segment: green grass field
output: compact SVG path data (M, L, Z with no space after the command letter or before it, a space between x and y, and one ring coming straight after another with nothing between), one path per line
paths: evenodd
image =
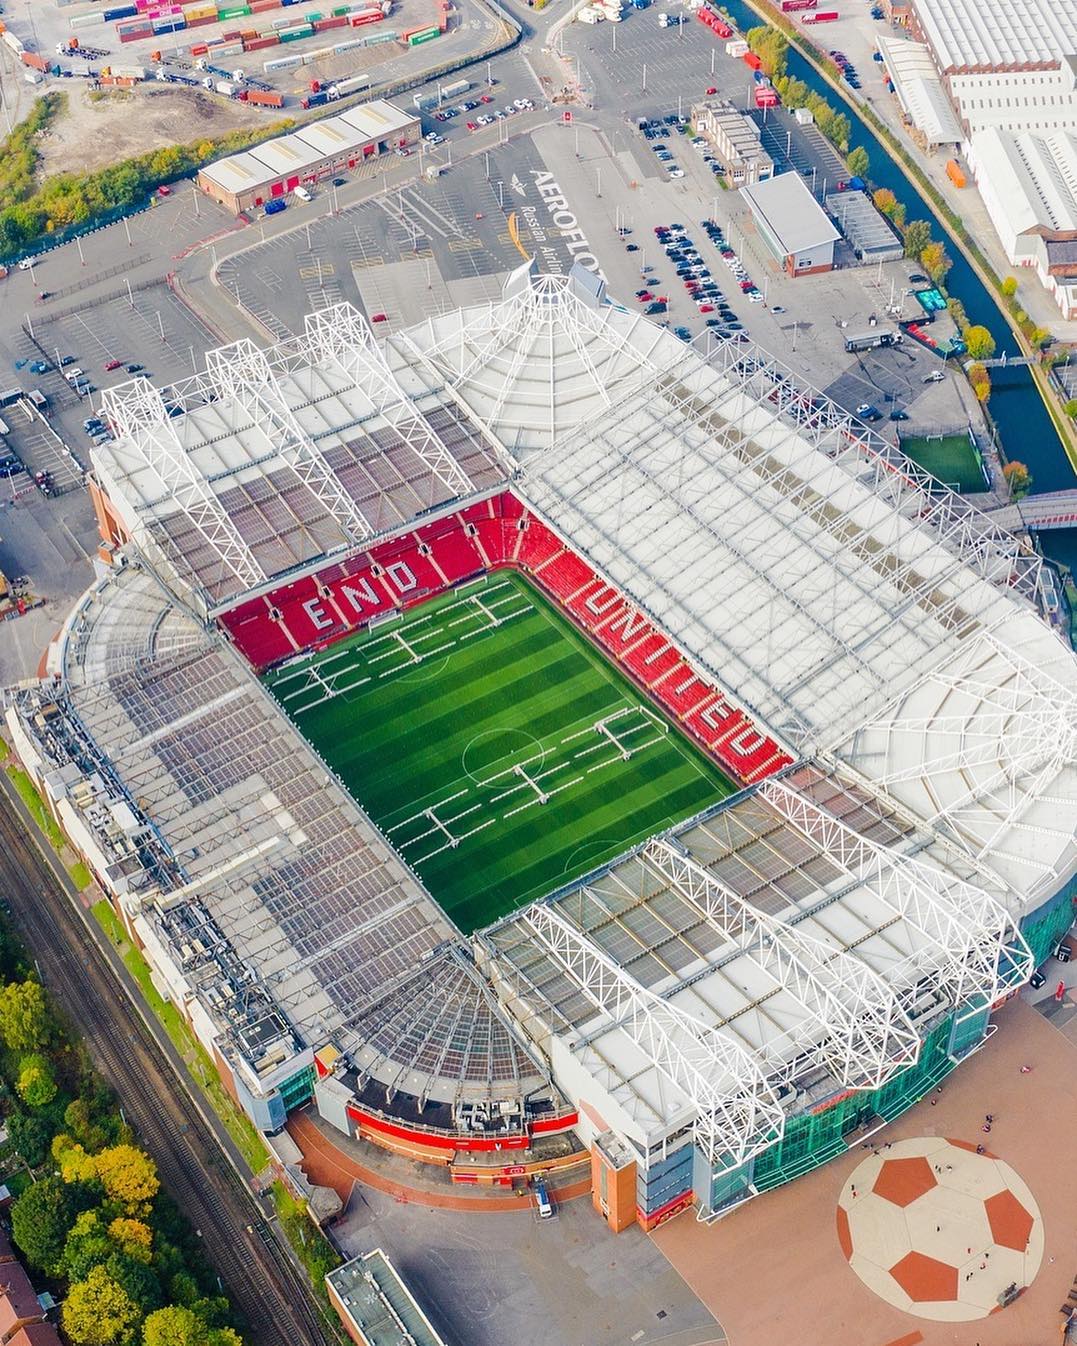
M912 436L902 439L900 447L903 453L946 485L959 492L978 493L987 489L976 452L965 433L942 436Z
M643 699L595 649L537 593L516 575L504 575L438 598L397 619L268 675L265 682L303 733L424 881L450 917L468 932L579 876L655 832L731 794L736 787Z

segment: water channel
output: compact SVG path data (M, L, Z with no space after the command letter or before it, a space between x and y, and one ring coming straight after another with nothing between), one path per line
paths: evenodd
M954 262L945 282L950 293L961 300L971 321L986 324L998 340L998 353L1020 354L1017 343L983 282L962 253L952 245L930 203L911 182L855 109L841 102L833 90L794 47L789 46L787 70L846 114L854 126L852 143L862 145L870 156L870 177L874 187L888 187L905 206L908 219L919 218L931 220L935 237L945 240ZM1033 494L1077 487L1077 477L1028 368L1018 366L992 370L991 414L1008 458L1024 461L1033 476ZM1077 529L1043 532L1041 542L1045 555L1073 567L1077 561ZM719 0L743 33L765 21L740 0Z

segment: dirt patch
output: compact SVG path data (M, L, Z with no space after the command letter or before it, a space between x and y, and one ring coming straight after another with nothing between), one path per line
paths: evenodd
M216 97L199 90L169 85L150 85L91 98L91 90L65 83L69 110L38 143L41 159L39 172L42 177L61 172L81 172L102 168L123 159L176 143L192 143L267 120L264 112L246 109L243 104Z

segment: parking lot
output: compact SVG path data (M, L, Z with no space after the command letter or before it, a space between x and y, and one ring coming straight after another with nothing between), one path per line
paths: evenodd
M334 1226L334 1233L349 1256L381 1247L390 1257L446 1340L476 1346L657 1346L714 1346L725 1340L720 1326L638 1227L615 1236L603 1227L586 1199L557 1206L555 1219L540 1221L534 1212L467 1214L400 1203L372 1188L355 1186L343 1219Z

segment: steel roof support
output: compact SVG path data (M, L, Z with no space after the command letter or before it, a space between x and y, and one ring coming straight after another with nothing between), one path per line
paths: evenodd
M928 820L949 823L967 849L978 856L990 856L998 839L1017 822L1026 805L1028 794L1047 796L1051 782L1065 767L1077 761L1077 695L989 632L947 667L931 673L926 681L940 690L940 704L972 702L968 715L902 716L865 725L864 734L909 735L926 744L939 737L950 747L930 755L918 753L915 765L872 776L882 789L898 784L957 775L968 785L949 800L941 789L932 792L935 799L946 800ZM971 834L960 825L965 811L989 796L993 803L991 832ZM1010 676L1007 682L982 675L983 665L990 660L1002 660ZM1027 856L1023 862L1049 873L1051 867ZM984 822L984 809L976 807L975 821Z
M210 351L206 356L207 371L222 400L233 400L243 407L256 427L342 528L346 541L360 542L372 536L373 530L363 517L314 442L302 429L286 400L266 355L249 339L244 338L230 345Z
M698 1108L697 1139L713 1166L726 1170L734 1170L781 1139L784 1131L785 1114L757 1060L737 1043L644 988L548 904L540 903L524 910L519 919L526 922L553 961L558 964L599 1014L626 1033L643 1055Z
M921 1038L899 1005L896 994L878 974L844 948L830 946L761 911L726 887L672 840L656 837L643 848L642 858L676 889L679 896L702 913L714 929L737 945L803 1008L804 1022L797 1035L797 1048L816 1056L845 1089L876 1089L900 1070L917 1061Z
M474 491L474 485L445 445L406 396L384 357L365 318L349 303L341 303L305 316L305 329L309 353L317 361L336 365L369 400L376 410L394 429L449 492L458 497Z
M158 476L177 506L190 520L212 551L245 589L263 583L268 577L221 504L191 460L167 411L161 392L146 379L136 379L108 389L103 395L102 406L119 436L131 444L147 466Z
M930 947L914 957L923 973L938 976L940 965L956 1005L981 999L989 1004L1026 980L1035 967L1031 954L1014 920L999 903L975 885L909 856L874 843L777 779L761 783L758 794L858 882L868 885L871 891L928 939Z

